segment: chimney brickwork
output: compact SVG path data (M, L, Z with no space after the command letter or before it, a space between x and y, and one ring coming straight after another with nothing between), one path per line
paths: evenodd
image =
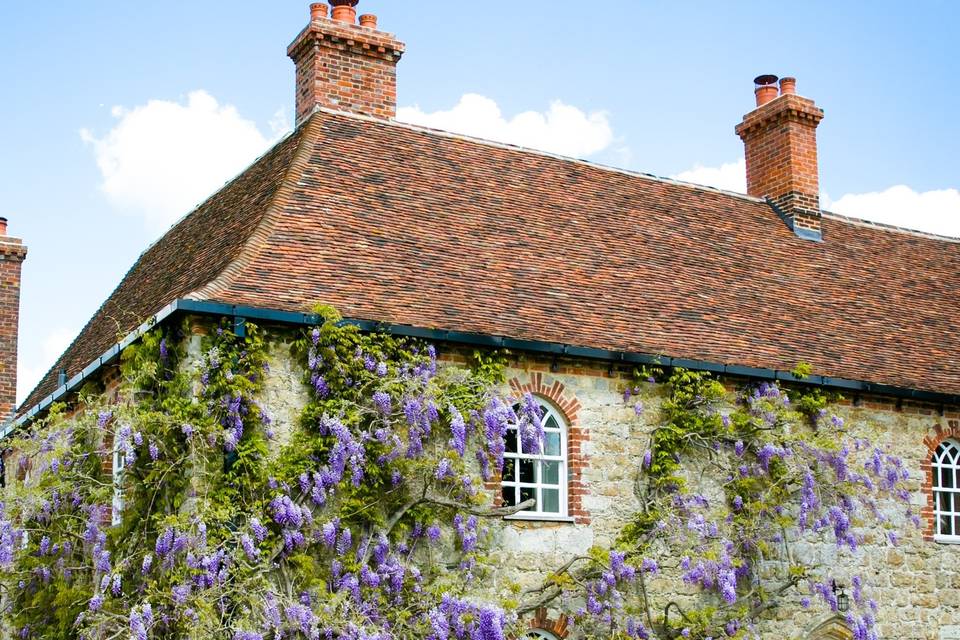
M0 423L4 422L12 416L16 406L18 339L21 274L21 266L27 254L27 249L20 239L7 236L7 220L0 217Z
M782 78L778 92L775 76L762 76L756 79L757 108L745 116L735 131L744 142L746 165L748 195L769 199L799 237L821 240L821 212L819 200L818 159L816 129L823 117L823 112L812 100L795 94L796 81L792 78Z
M357 24L356 0L331 0L332 14L330 18L325 3L314 3L311 7L311 21L288 48L288 55L296 64L296 120L298 125L307 119L317 107L321 107L391 120L396 115L397 89L396 67L405 50L405 45L392 34L377 31L377 18L372 15L360 16L360 24Z

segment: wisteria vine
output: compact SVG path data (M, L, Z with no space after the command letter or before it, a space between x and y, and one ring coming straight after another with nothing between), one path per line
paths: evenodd
M746 385L735 398L710 375L682 370L640 370L624 392L624 419L648 425L650 448L637 462L637 511L612 548L594 548L556 568L537 587L495 594L485 580L498 570L496 542L501 519L533 504L495 508L490 490L503 468L506 435L516 429L524 451L537 452L543 440L540 404L532 398L502 395L506 355L479 351L467 365L441 365L433 345L344 326L332 310L322 310L324 323L299 335L270 334L249 323L240 337L228 325L154 330L124 352L120 389L89 387L74 406L59 405L9 445L8 480L0 510L0 576L3 626L21 638L185 638L373 640L502 640L520 637L529 613L547 607L566 617L578 638L748 638L769 610L782 606L838 608L831 577L794 553L798 540L825 540L855 554L869 522L896 545L900 528L912 518L903 462L861 439L852 438L821 392L784 390L776 384ZM293 427L274 423L266 392L271 349L290 348L310 397ZM873 640L877 607L862 576L849 576L854 604L846 619L858 640ZM673 588L655 590L668 574Z

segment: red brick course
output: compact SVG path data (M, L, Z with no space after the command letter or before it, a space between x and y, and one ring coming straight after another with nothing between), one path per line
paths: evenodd
M736 128L736 133L743 139L745 150L748 195L770 198L796 227L816 231L821 231L821 216L819 196L816 129L824 113L813 101L794 94L784 94L749 113Z
M541 630L549 633L561 640L567 638L570 632L568 627L569 619L563 615L559 615L556 619L550 618L546 608L541 607L537 609L534 616L529 622L529 630Z
M926 503L921 509L921 517L924 522L923 536L926 541L934 541L936 528L935 513L935 505L933 487L934 478L932 460L938 446L944 441L950 439L960 441L960 419L946 419L946 428L939 424L934 426L931 434L923 439L925 454L920 462L920 466L923 478L922 487L922 494L926 499Z
M27 249L20 240L4 235L0 237L0 422L4 421L13 414L15 408L17 387L18 332L22 264L27 254Z
M391 34L377 31L370 27L332 20L317 15L288 48L288 54L296 66L296 120L298 125L305 121L318 106L385 119L395 118L397 95L397 75L396 66L404 52L406 46Z

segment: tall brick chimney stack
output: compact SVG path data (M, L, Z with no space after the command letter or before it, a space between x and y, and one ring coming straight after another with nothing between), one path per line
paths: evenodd
M819 194L816 130L823 117L823 111L812 100L796 95L796 79L787 77L780 80L778 89L776 76L764 75L755 79L756 108L745 116L735 130L744 143L745 149L748 195L769 199L795 233L802 238L817 240L822 239Z
M318 106L385 119L393 119L396 114L397 89L396 66L405 50L405 45L390 34L378 30L376 15L361 15L358 24L356 6L360 0L329 0L333 11L328 13L327 3L311 3L311 21L288 48L288 55L296 64L296 120L298 125L307 119Z
M0 218L0 424L11 418L16 405L17 378L18 330L21 278L21 265L27 254L27 249L20 239L9 237L7 233L7 218Z

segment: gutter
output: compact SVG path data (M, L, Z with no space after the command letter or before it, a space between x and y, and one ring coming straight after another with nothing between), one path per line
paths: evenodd
M564 357L591 359L615 364L654 365L683 368L764 380L784 381L843 391L894 397L941 405L941 415L945 405L960 406L960 395L918 390L909 388L812 374L799 380L789 371L724 364L703 360L679 358L634 352L615 351L535 340L526 340L486 334L435 329L346 318L342 323L356 326L364 331L378 331L398 336L482 347L501 348ZM166 306L45 398L0 429L0 441L35 418L69 393L78 389L86 380L97 376L101 368L115 362L123 351L147 332L174 316L183 315L203 315L232 318L237 335L243 335L246 320L251 320L298 326L314 326L322 322L319 315L184 299L178 299Z

